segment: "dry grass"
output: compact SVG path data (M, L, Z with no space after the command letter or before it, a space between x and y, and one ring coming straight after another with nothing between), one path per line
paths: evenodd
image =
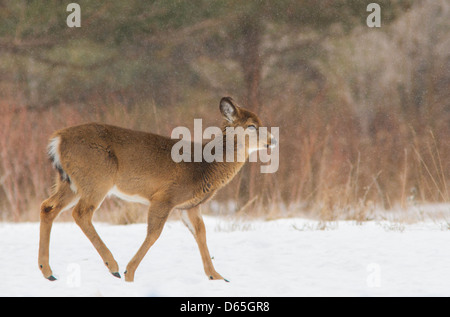
M383 129L369 138L360 135L357 121L345 107L336 110L334 116L328 118L323 112L327 112L327 103L316 105L314 112L307 108L296 118L296 105L284 103L283 111L291 116L289 121L278 113L266 115L271 119L270 125L280 126L280 168L276 174L256 174L255 196L235 214L242 217L253 216L269 219L299 215L305 215L327 221L339 219L353 219L361 222L372 219L375 211L381 208L390 209L399 206L405 209L417 202L449 202L449 144L446 130L418 127L394 117L397 122L390 129ZM2 103L0 121L0 215L3 220L22 221L38 221L39 203L49 195L54 175L46 155L47 138L56 129L89 121L99 121L151 131L157 130L162 134L169 135L172 127L183 123L175 108L169 112L165 109L155 108L149 113L147 107L129 108L117 103L91 109L62 106L51 110L36 112ZM130 205L111 199L106 201L98 213L100 219L122 224L145 221L145 207ZM224 202L237 195L239 176L215 198L220 202ZM169 118L173 112L175 120L158 120L163 117ZM223 209L222 213L233 212Z
M399 208L405 210L416 204L427 202L450 202L450 158L449 49L448 33L443 26L448 19L448 10L434 10L432 5L422 5L407 13L387 30L356 29L346 38L330 39L325 42L326 57L311 58L310 64L327 79L320 83L300 77L284 57L279 61L274 60L263 85L261 117L266 126L280 127L280 169L274 174L252 173L250 201L236 212L234 205L220 210L221 214L233 213L240 217L262 217L269 219L302 215L328 221L351 219L359 222L374 219L379 210ZM193 127L193 118L204 118L203 127L220 124L217 108L218 91L189 91L189 97L165 109L152 102L110 96L107 100L92 97L83 104L60 104L44 109L29 109L19 93L21 87L0 86L0 220L19 221L38 221L39 203L49 195L54 175L46 155L47 139L55 129L91 121L98 121L168 135L175 126ZM98 212L98 218L116 223L130 223L145 220L145 209L108 199ZM239 174L229 185L215 196L216 200L224 205L238 197L238 186L241 179ZM217 214L212 205L205 205L204 212ZM254 172L259 169L259 163L252 163Z

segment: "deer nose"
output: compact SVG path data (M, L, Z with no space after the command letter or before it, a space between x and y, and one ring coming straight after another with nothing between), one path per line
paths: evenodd
M267 144L266 147L268 148L272 148L276 147L277 143L277 139L273 137L272 136L270 144Z

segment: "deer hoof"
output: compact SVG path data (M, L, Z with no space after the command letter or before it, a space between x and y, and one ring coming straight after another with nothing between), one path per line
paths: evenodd
M46 278L50 281L53 281L58 280L52 275L51 275L48 277Z
M115 277L119 278L120 280L121 276L118 272L111 272L111 274Z

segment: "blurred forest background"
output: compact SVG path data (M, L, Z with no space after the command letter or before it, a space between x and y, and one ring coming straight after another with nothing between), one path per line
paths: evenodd
M203 118L203 127L221 124L218 102L222 96L232 96L242 105L258 113L266 126L280 127L280 168L275 174L260 174L258 163L251 163L204 208L205 212L277 217L295 215L305 215L327 220L339 218L369 220L377 209L405 208L420 202L450 202L450 2L446 0L378 0L381 10L381 28L369 28L366 23L368 1L344 0L219 1L215 0L165 1L116 0L100 1L76 0L81 8L81 28L69 28L66 24L68 0L0 0L0 219L13 221L38 220L40 202L48 196L55 176L46 154L47 139L54 130L85 122L98 121L170 136L172 129L177 126L193 127L193 118ZM136 222L139 207L108 199L99 212L106 215L110 209L124 211L110 219L118 223Z

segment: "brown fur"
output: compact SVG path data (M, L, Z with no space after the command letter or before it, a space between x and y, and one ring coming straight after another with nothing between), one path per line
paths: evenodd
M130 199L136 199L150 202L147 237L141 247L128 265L125 274L126 281L133 281L136 268L150 247L158 238L170 212L175 208L188 210L183 220L190 228L198 244L207 276L211 279L224 279L214 270L206 243L206 234L202 218L198 206L213 196L216 191L228 183L238 173L244 162L185 162L175 163L171 157L172 146L178 141L159 135L131 130L104 124L91 123L59 130L54 133L51 140L58 138L59 146L57 150L53 150L52 159L61 176L57 181L55 193L41 204L41 215L39 257L39 267L46 278L54 280L49 264L49 244L52 222L58 214L72 203L76 203L73 213L74 219L92 243L113 275L119 278L118 265L111 253L98 235L92 223L93 214L108 193L114 188ZM227 126L240 126L245 128L249 125L262 126L259 118L253 113L240 107L228 96L220 101L220 109L224 117L223 132ZM263 146L269 146L272 139L267 139ZM248 147L244 155L248 158Z

